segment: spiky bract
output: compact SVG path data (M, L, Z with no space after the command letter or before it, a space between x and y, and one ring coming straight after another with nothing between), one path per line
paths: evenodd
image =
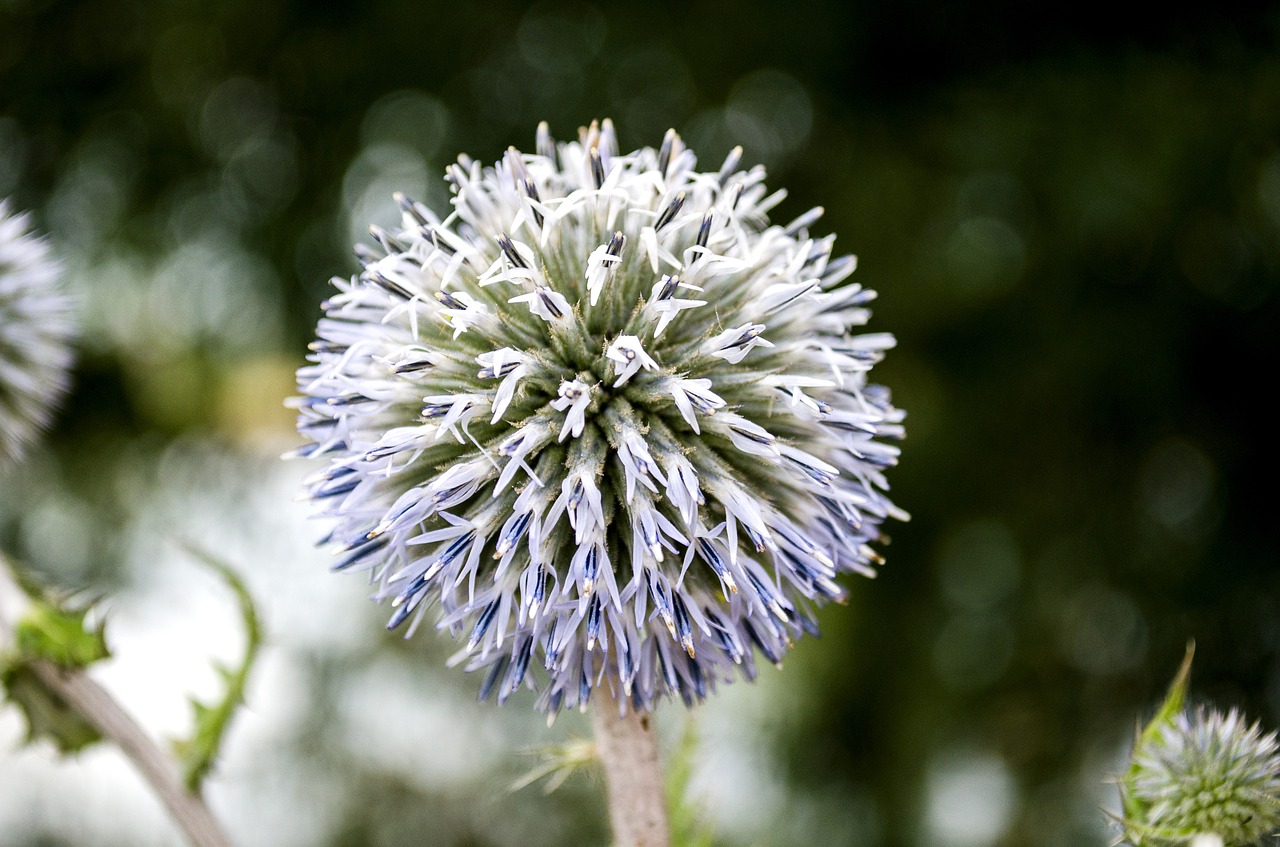
M761 166L739 171L740 148L716 171L704 173L673 131L660 146L621 156L608 121L580 132L577 142L556 144L542 125L534 155L511 151L491 169L463 157L447 170L455 208L445 219L402 197L403 229L372 232L380 250L357 249L366 267L357 279L335 279L308 365L300 370L300 429L312 442L301 452L330 459L308 490L335 520L339 570L368 569L393 607L391 628L437 604L436 625L466 638L457 660L489 671L481 693L504 699L524 682L540 690L540 709L584 704L602 682L645 711L670 692L695 703L719 682L755 674L754 651L777 663L797 635L815 631L812 604L844 597L838 573L872 571L881 522L898 512L886 497L882 470L896 461L903 415L866 375L894 340L887 334L849 335L867 321L873 292L843 282L855 268L853 256L832 258L833 237L810 237L818 209L785 226L769 225L767 214L784 193L766 194ZM530 665L544 667L547 681L536 683Z
M28 215L11 213L8 202L0 199L0 465L17 460L47 424L54 409L67 390L69 369L73 358L70 344L74 329L69 302L59 289L60 265L51 255L48 244L30 230Z

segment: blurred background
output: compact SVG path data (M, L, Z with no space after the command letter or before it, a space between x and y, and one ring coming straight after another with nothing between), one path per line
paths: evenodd
M350 245L396 217L393 190L446 208L442 169L460 150L490 162L510 144L529 146L541 118L563 139L598 115L615 119L624 149L655 144L674 125L713 170L735 143L790 191L780 221L821 203L842 248L860 255L859 281L881 292L872 329L896 332L900 345L876 372L910 414L903 463L891 475L896 500L914 519L897 527L880 579L853 583L851 605L823 610L823 638L805 642L755 686L737 685L691 716L674 704L660 718L670 748L691 729L698 741L691 790L718 844L985 847L1105 845L1113 835L1104 818L1135 722L1158 701L1191 637L1199 644L1193 683L1198 694L1280 726L1280 603L1275 486L1280 254L1280 8L1211 3L1128 21L1113 6L812 0L594 5L580 2L356 3L0 0L0 195L33 212L66 261L68 284L82 300L83 347L73 395L48 443L0 486L0 546L68 593L105 599L115 657L95 672L159 736L179 736L191 726L185 695L218 692L211 660L233 661L241 647L234 598L182 550L184 540L207 546L243 572L259 601L270 640L209 791L212 804L242 847L405 845L605 845L599 786L580 775L549 796L508 786L538 761L522 750L588 734L582 715L566 714L549 730L527 694L502 708L473 706L479 679L445 669L446 639L390 636L359 578L331 576L297 483L311 468L277 459L298 442L284 406L332 275L356 271ZM62 762L44 745L24 749L18 713L0 707L0 839L6 845L180 845L179 835L118 753L98 748Z

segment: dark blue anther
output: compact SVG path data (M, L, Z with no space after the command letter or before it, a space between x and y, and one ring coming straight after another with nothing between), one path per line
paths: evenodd
M527 637L516 652L504 692L500 697L500 702L516 691L525 678L532 654L534 642L533 637Z
M692 648L692 630L686 605L679 592L675 590L672 597L676 635L681 644L688 650Z
M656 220L655 225L655 231L659 231L673 221L684 205L686 198L686 192L680 190Z
M473 529L451 543L449 547L433 562L431 569L433 570L448 565L455 559L465 550L469 548L474 540L476 534Z
M545 594L546 574L540 566L534 580L532 599L533 604L540 606L544 599Z
M698 661L693 658L689 658L688 663L688 669L694 691L699 702L705 700L707 692L706 682L705 677Z
M596 189L600 189L605 179L604 166L599 151L596 147L592 147L588 152L589 166Z
M398 283L390 279L380 272L376 271L366 271L365 275L368 280L389 293L404 300L410 300L413 296L410 292Z
M629 651L624 642L615 640L618 654L619 672L622 680L629 681L631 677L633 667Z
M589 605L586 623L586 632L588 645L593 646L598 638L600 629L602 612L599 595L596 595L592 600Z
M480 643L495 617L499 606L499 600L495 599L488 604L482 612L474 628L467 645L468 649L473 649Z
M455 310L465 310L468 306L462 301L442 290L436 290L433 295L436 300L447 308Z
M417 606L417 602L406 602L397 607L386 625L386 629L389 631L395 630L410 616Z
M660 301L671 298L675 292L680 281L679 276L668 275L664 275L660 282L661 286L656 299Z
M502 363L500 367L487 367L480 370L477 375L480 379L491 379L503 377L520 366L521 362L515 359L510 359Z
M418 206L413 200L402 193L397 192L394 197L403 212L407 213L418 225L427 225L429 222L427 218L418 207Z
M621 231L616 231L611 238L609 243L606 248L606 253L616 257L621 255L621 252L625 245L626 239L625 235Z
M776 665L780 664L781 660L778 654L757 632L754 626L750 620L744 620L743 625L750 640L761 653L771 662Z
M697 246L704 248L707 246L712 225L712 213L705 213L700 226L696 241Z
M312 494L313 499L324 499L347 494L356 488L360 481L359 476L331 481L313 489Z
M776 609L782 612L781 617L785 620L789 619L787 607L750 569L745 571L749 581L758 594L765 605L769 606L771 610Z
M550 296L550 289L541 286L537 288L537 294L544 308L556 318L560 318L564 317L564 313Z
M500 555L511 549L517 544L524 534L528 527L532 516L532 512L525 512L518 516L515 521L503 536L498 546L498 550Z
M427 369L431 367L432 363L425 359L419 359L405 361L398 364L393 369L395 373L400 374L416 373Z
M496 237L496 241L503 253L514 266L527 269L529 267L517 251L512 241L506 233L501 233Z
M373 402L372 398L366 396L358 393L353 393L349 394L327 398L327 405L337 407L354 405L366 402Z
M658 154L657 169L660 174L665 178L667 173L673 152L675 143L679 140L679 135L671 128L665 135Z
M408 248L403 242L382 228L375 225L370 227L370 233L389 254L397 254L405 252Z
M492 692L497 682L502 676L508 663L508 657L504 656L494 663L481 686L479 692L479 700L482 702L486 701Z
M345 555L331 566L331 570L338 572L346 569L373 553L385 547L390 540L388 536L382 535L370 540L363 538L352 544L348 545L344 548Z
M697 538L697 549L699 554L722 580L729 576L728 569L722 557L710 542L703 538Z
M658 649L655 653L659 666L660 671L669 688L674 691L680 691L680 683L678 675L675 670L666 660L663 649Z
M559 657L555 644L558 625L558 619L553 619L551 623L544 642L544 651L545 655L544 666L546 670L553 671L557 660Z

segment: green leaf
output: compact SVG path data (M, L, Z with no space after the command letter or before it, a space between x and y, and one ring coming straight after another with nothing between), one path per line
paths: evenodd
M19 656L25 660L44 659L66 668L83 668L110 655L105 642L103 623L91 629L85 625L89 609L67 610L43 599L33 598L29 610L14 628L15 647Z
M1148 805L1139 799L1134 788L1140 770L1137 761L1137 754L1145 746L1158 740L1164 728L1172 723L1174 719L1184 708L1189 677L1195 650L1195 641L1189 641L1183 661L1163 701L1150 721L1137 735L1132 749L1129 768L1120 783L1120 788L1128 837L1135 845L1141 842L1138 824L1147 819Z
M231 668L215 663L214 668L225 683L225 695L215 703L205 703L190 697L195 719L191 738L174 741L174 748L180 760L184 781L189 790L197 792L216 761L226 732L237 709L243 702L248 677L261 646L261 627L254 602L244 583L232 568L209 552L189 544L185 547L191 555L218 574L234 593L239 603L245 635L245 648L239 667Z
M40 738L50 739L63 754L76 752L101 739L100 733L42 682L28 664L20 660L0 669L0 684L9 700L23 712L27 722L27 742L33 742Z

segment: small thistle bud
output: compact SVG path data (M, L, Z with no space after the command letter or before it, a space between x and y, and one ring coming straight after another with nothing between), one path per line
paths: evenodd
M30 230L28 215L10 214L8 201L0 201L0 465L18 459L49 421L53 411L66 392L72 357L71 343L74 327L69 300L59 290L60 265L50 254L49 245Z
M720 168L700 173L693 153L670 131L661 146L621 155L608 120L560 144L541 125L534 155L510 150L490 169L464 157L448 169L454 208L443 220L402 196L403 226L357 251L364 269L358 277L337 280L299 380L299 430L311 442L297 452L330 462L309 484L309 495L335 523L336 569L369 571L377 599L391 602L390 629L428 618L464 646L455 661L486 672L480 695L504 700L523 685L535 688L544 711L584 705L601 684L642 712L671 694L692 705L720 684L756 674L756 653L776 664L798 636L815 632L814 607L844 597L841 573L874 574L882 522L907 516L888 500L884 471L896 463L904 415L868 376L894 340L887 333L852 334L868 320L872 292L844 283L855 260L831 255L835 238L809 235L820 209L779 227L766 216L784 194L766 192L762 167L739 171L740 149Z
M1257 723L1250 724L1236 709L1225 714L1209 708L1184 709L1187 663L1183 670L1155 719L1139 734L1128 771L1120 784L1125 813L1122 822L1127 841L1136 847L1243 847L1251 846L1280 829L1280 744L1275 733L1264 734Z

